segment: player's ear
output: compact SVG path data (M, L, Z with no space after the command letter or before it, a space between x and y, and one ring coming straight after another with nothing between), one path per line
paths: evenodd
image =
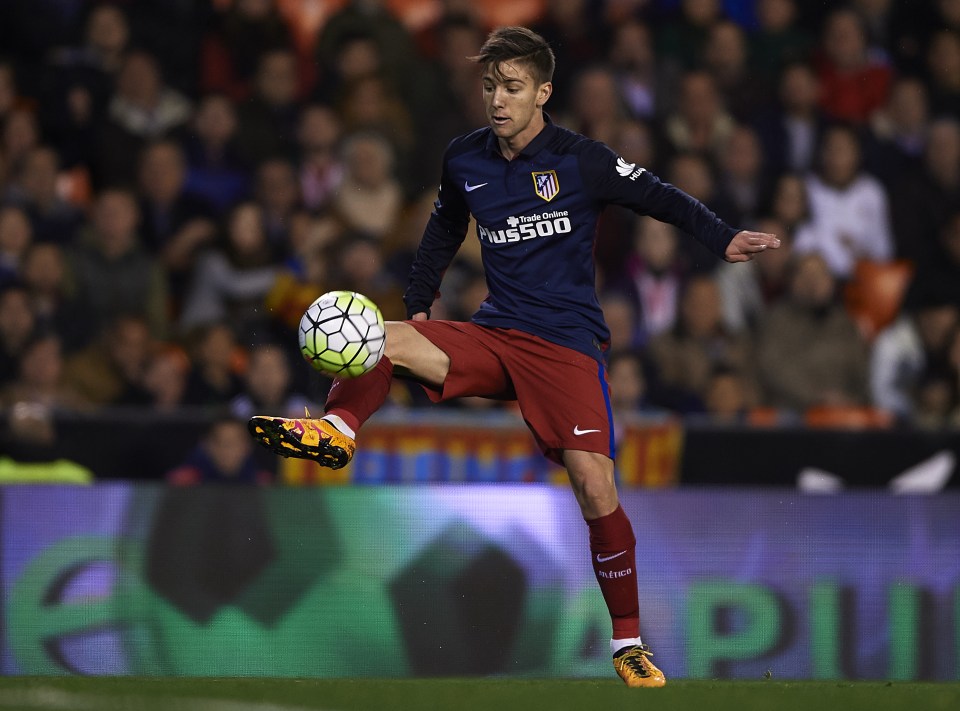
M552 82L545 82L538 87L536 105L541 108L548 100L552 94Z

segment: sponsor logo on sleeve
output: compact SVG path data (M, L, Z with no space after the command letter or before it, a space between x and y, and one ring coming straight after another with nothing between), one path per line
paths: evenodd
M628 162L623 157L618 157L616 165L616 170L619 175L632 181L634 181L645 172L645 169L641 167L637 167L635 163Z

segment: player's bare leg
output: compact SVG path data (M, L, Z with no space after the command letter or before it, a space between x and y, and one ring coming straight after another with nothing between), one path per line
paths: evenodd
M312 418L308 411L303 418L256 416L249 420L248 429L257 441L281 456L315 460L323 466L338 469L346 465L354 455L356 431L365 420L382 405L388 395L394 371L434 386L441 386L450 368L450 357L407 323L403 322L386 322L385 355L374 368L360 377L351 379L337 378L330 389L323 418Z
M605 455L593 452L565 450L562 455L574 493L589 528L591 559L598 583L611 616L613 627L611 648L615 670L627 685L633 687L659 687L665 684L665 675L650 661L651 651L641 642L639 634L639 605L636 568L636 541L631 524L619 504L615 483L613 461Z

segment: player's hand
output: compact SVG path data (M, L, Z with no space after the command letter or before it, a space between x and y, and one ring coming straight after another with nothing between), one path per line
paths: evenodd
M779 238L773 234L748 231L744 230L737 233L726 249L725 258L727 262L742 262L751 260L755 254L771 249L779 248L781 243Z
M412 315L410 320L417 321L424 321L428 320L428 315L424 312L419 312Z

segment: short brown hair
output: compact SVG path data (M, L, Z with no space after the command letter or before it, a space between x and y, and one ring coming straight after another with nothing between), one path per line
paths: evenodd
M533 70L534 77L539 85L551 81L555 67L555 56L548 42L540 35L524 27L509 26L499 28L491 32L482 47L479 54L471 59L485 68L490 68L497 79L503 79L499 69L502 63L508 61L518 61L529 65Z

